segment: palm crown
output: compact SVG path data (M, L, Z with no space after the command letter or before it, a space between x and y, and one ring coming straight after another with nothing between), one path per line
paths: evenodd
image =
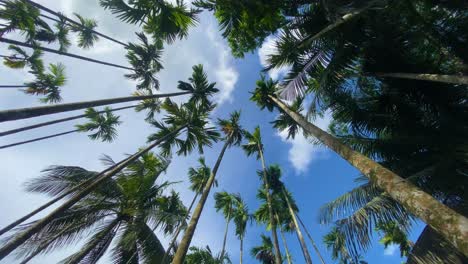
M261 158L260 157L260 152L263 152L263 145L261 137L260 127L257 126L254 130L253 134L247 131L244 131L245 138L246 138L248 142L246 144L242 145L242 147L244 151L247 155L248 156L255 155L253 154L257 153L257 159Z
M223 133L225 134L225 139L227 139L230 146L234 145L239 146L242 141L244 135L244 131L241 127L239 123L240 119L240 112L238 111L234 111L234 112L230 114L230 118L228 119L218 119L218 125Z
M262 264L273 264L275 263L275 259L273 251L273 244L271 238L262 234L261 236L262 242L263 243L259 246L253 247L250 252L251 256L262 262Z
M178 88L183 91L191 92L191 98L189 99L189 103L193 103L201 106L202 107L207 107L211 104L209 98L214 94L220 91L215 87L216 83L209 83L207 76L203 69L203 65L199 64L192 67L193 71L192 75L189 79L189 82L179 81Z
M190 183L191 183L190 187L191 188L189 189L198 194L202 193L203 189L205 186L211 173L211 169L206 165L205 160L203 157L198 160L199 166L195 168L193 167L189 168L188 174ZM214 185L217 186L217 182L215 179Z
M117 137L117 132L115 127L121 123L118 116L113 114L110 108L106 107L105 112L100 114L93 108L87 109L85 113L90 122L83 124L76 125L76 128L81 132L97 131L87 136L94 140L99 139L103 141L111 142Z
M23 91L28 94L41 95L45 95L45 97L39 100L46 103L51 103L60 102L62 99L60 93L60 87L65 85L66 81L65 70L65 66L59 63L60 64L50 64L49 69L50 73L45 73L39 69L37 70L33 69L32 73L36 76L36 80L25 84L29 87Z

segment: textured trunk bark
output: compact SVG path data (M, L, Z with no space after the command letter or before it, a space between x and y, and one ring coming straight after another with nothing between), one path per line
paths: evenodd
M172 261L173 264L183 264L197 225L207 199L216 176L218 170L226 150L229 145L229 139L227 139L220 153L210 176L207 182L203 192L196 207L186 230Z
M0 260L7 256L10 253L49 223L79 201L86 196L106 180L112 177L133 162L156 146L173 136L177 134L187 126L185 125L170 133L129 157L104 174L103 172L96 176L97 179L78 192L67 201L43 218L37 221L27 229L3 245L0 249Z
M296 218L295 213L291 206L290 202L284 189L282 191L284 196L287 203L289 212L293 221L293 222L297 236L301 246L305 261L308 264L312 264L311 256L310 255L308 251L307 246L305 242L300 228Z
M29 143L31 143L44 140L47 139L69 134L74 133L80 131L76 129L77 130L73 130L65 132L54 134L47 136L37 138L29 140L18 142L6 145L0 146L0 149L3 149L21 145Z
M304 224L301 219L299 215L296 215L300 223L304 230L305 230L306 234L311 242L311 243L320 259L322 264L326 264L319 250L312 237L308 231L307 227Z
M273 240L274 247L275 251L275 264L280 264L282 263L281 256L281 251L280 251L278 239L276 229L276 223L274 214L272 206L272 202L269 185L267 176L266 171L266 166L264 157L263 152L261 146L258 146L259 153L262 165L263 173L264 189L265 187L268 208L269 212L269 216L271 225L271 229Z
M417 80L437 82L447 83L454 84L459 84L468 85L468 76L458 75L451 75L429 74L406 73L405 73L374 73L373 75L377 76L378 77L384 77L397 78Z
M150 95L138 96L131 96L97 100L72 103L51 105L35 107L14 109L8 110L0 111L0 122L31 118L34 117L52 114L83 109L93 107L114 104L134 101L138 101L147 99L160 98L172 97L184 95L191 94L191 92L178 92L176 93L171 93Z
M230 217L231 211L231 207L230 209L227 217L225 230L223 242L222 251L221 250L220 260L222 260L224 259L225 251L226 244L228 231L229 227Z
M30 44L10 39L2 37L0 37L0 42L2 42L10 44L33 49L38 49L43 51L52 53L64 56L72 57L73 58L95 63L108 66L129 70L133 71L135 69L128 67L124 66L106 62L97 60L91 58L65 52L63 52L59 50L51 49L46 47L38 46L34 46Z
M25 131L46 126L63 122L69 121L86 117L86 114L81 114L83 115L80 115L49 121L32 125L19 128L10 130L4 132L0 132L0 137ZM111 109L111 112L113 112L126 109L134 108L137 106L135 105L131 105L133 106L128 106L117 108ZM103 110L101 111L96 112L98 113L103 113L107 111Z
M273 96L269 95L269 98L282 110L294 120L306 131L315 137L347 161L365 175L380 188L401 204L414 215L418 217L441 234L457 248L466 255L468 255L468 219L438 201L430 195L424 192L408 181L400 177L391 171L385 168L376 162L348 147L332 136L311 123L299 114L289 109L287 105L280 100Z

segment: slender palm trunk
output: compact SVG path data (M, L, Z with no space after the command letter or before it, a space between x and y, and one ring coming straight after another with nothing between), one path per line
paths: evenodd
M19 246L30 238L57 217L58 217L68 209L90 193L101 184L115 175L130 164L152 149L173 136L176 135L188 125L184 125L175 130L141 150L126 159L110 170L106 173L102 172L96 176L97 179L79 191L67 201L43 218L37 221L27 229L3 245L0 249L0 260L8 255Z
M374 73L373 75L377 76L378 77L384 77L397 78L417 80L437 82L447 83L454 84L459 84L468 85L468 76L458 75L451 75L429 74L406 73L405 73Z
M26 88L29 86L25 85L0 85L0 88L3 89L11 89L22 88Z
M47 12L56 16L62 19L63 19L71 24L77 26L77 27L81 27L83 26L79 23L63 15L35 2L30 0L26 0L28 3L37 8ZM93 33L99 36L126 47L128 47L128 45L127 44L103 34L94 30L91 30Z
M214 182L217 172L222 160L226 150L229 146L230 138L228 138L225 143L220 153L213 169L197 205L192 216L182 239L176 252L172 264L183 264L197 225L206 202L212 186Z
M283 192L284 199L286 200L289 212L293 221L294 227L299 241L301 246L305 261L308 264L312 264L311 256L310 255L308 251L307 246L305 242L300 228L296 218L295 213L292 207L285 191L283 187L282 193Z
M224 259L226 243L227 239L227 237L229 226L231 211L231 207L230 209L227 216L226 220L226 224L224 236L222 249L220 257L220 260L222 260Z
M299 215L296 215L301 225L305 231L313 247L320 259L322 264L326 264L317 246L312 237L308 231L307 227L304 224L301 219Z
M276 223L274 215L272 206L272 202L269 184L266 171L266 166L262 148L258 146L260 158L261 160L263 172L263 176L264 186L266 193L267 202L269 213L270 222L272 227L271 228L275 252L275 264L280 264L282 263L281 256L281 252L279 246L278 238L276 230Z
M292 264L293 263L292 260L287 243L287 242L285 238L283 230L280 227L280 235L284 246L286 257L288 264ZM277 214L276 217L278 222L279 222L279 218Z
M2 42L19 46L34 49L38 49L43 51L52 53L64 56L73 57L71 58L80 59L86 61L100 64L114 67L133 71L134 69L132 68L120 65L97 60L91 58L78 55L49 48L22 42L2 37L0 37L0 42Z
M14 143L1 146L0 145L0 149L3 149L21 145L29 143L31 143L44 140L61 136L74 133L80 131L77 129L73 130L60 133L54 134L47 136L36 138L30 140L22 141Z
M240 256L239 254L240 258L240 264L244 263L243 262L243 238L241 238L240 241Z
M313 135L324 144L334 151L365 175L381 189L388 193L392 198L401 204L414 215L418 217L442 235L458 249L466 255L468 255L468 219L440 202L430 195L424 192L411 183L374 161L345 145L331 135L309 122L299 114L289 109L287 105L280 100L273 96L269 95L269 97L277 106L299 124L304 130Z
M78 115L70 117L59 119L54 120L40 123L15 129L10 130L2 132L0 132L0 137L25 131L46 126L59 123L73 120L83 118L87 116L86 114L81 114L83 115ZM118 108L114 108L109 111L113 112L126 109L134 108L137 106L135 105L130 105L132 106L127 106ZM97 111L98 114L105 113L106 111L107 110Z
M148 99L159 98L172 97L190 94L192 92L177 92L175 93L157 94L153 95L133 96L121 97L106 99L62 104L51 105L35 107L14 109L8 110L0 111L0 122L31 118L39 116L59 113L64 112L78 110L93 107L114 104L126 102L137 101Z

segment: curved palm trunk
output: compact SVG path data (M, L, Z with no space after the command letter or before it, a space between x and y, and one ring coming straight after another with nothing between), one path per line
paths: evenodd
M275 253L275 264L280 264L282 263L281 256L281 251L280 251L278 239L276 229L276 223L273 211L272 204L270 189L266 172L266 168L265 161L263 153L261 146L258 146L259 152L260 157L262 165L263 173L264 188L265 188L268 207L269 213L270 222L272 226L271 228Z
M0 137L25 131L46 126L63 122L69 121L86 117L86 114L81 114L83 115L80 115L49 121L32 125L19 128L10 130L4 132L0 132ZM130 105L132 106L127 106L118 108L114 108L109 111L113 112L126 109L134 108L137 106L135 105ZM105 113L106 111L107 110L97 111L98 114Z
M292 264L293 263L291 257L287 243L285 238L284 233L282 228L280 228L280 234L285 250L286 257L288 264ZM275 214L275 215L277 222L280 222L279 218L277 214Z
M401 204L414 215L418 217L442 235L458 249L466 255L468 255L468 219L438 201L430 195L424 192L411 183L374 161L345 145L331 135L309 122L299 114L289 109L287 105L280 100L273 96L269 95L269 97L277 106L299 124L304 130L313 135L324 144L334 151L365 175L381 189L388 193L392 198Z
M75 25L76 26L81 27L83 26L79 23L63 15L35 2L30 0L26 0L29 4L37 8L47 12L56 16L63 19L71 24ZM99 36L126 47L128 47L128 45L120 41L103 34L94 30L91 30L93 33Z
M0 85L0 88L3 89L11 89L22 88L26 88L29 86L25 85Z
M322 264L325 264L325 262L319 250L312 237L308 231L307 227L304 224L301 219L299 215L296 215L300 223L304 230L305 230L306 234L311 242L311 243L320 259Z
M243 262L243 238L241 238L240 241L240 264L244 263Z
M429 74L406 73L405 73L374 73L375 76L380 77L398 78L407 79L427 81L447 83L454 84L459 84L468 85L468 76L458 75L451 75Z
M64 135L70 134L72 133L79 132L78 128L74 130L68 131L60 133L54 134L47 136L36 138L29 140L18 142L6 145L0 146L0 149L3 149L21 145L29 143L31 143L44 140L47 139L57 137Z
M230 139L227 139L220 153L213 169L197 205L191 218L183 237L175 254L172 263L175 264L183 264L189 247L204 206L206 202L212 186L214 182L216 175L226 150L229 145Z
M175 130L141 150L124 160L106 173L102 172L95 177L98 178L84 188L76 193L74 196L43 218L37 221L27 229L3 245L0 249L0 260L5 257L31 237L54 219L59 216L68 209L90 193L98 186L108 179L112 177L133 162L156 146L173 136L176 135L188 125L184 125Z
M305 242L300 228L296 218L294 210L292 208L289 200L284 189L284 187L282 191L285 199L286 200L289 212L293 221L294 226L298 239L300 243L304 258L307 264L312 264L311 256L310 255L308 251L307 246Z
M2 42L19 46L34 49L38 49L43 51L52 53L64 56L73 57L71 58L80 59L86 61L114 67L133 71L134 69L132 68L120 65L97 60L91 58L78 55L49 48L36 45L37 46L26 43L10 39L2 37L0 37L0 42Z
M157 94L153 95L133 96L121 97L106 99L62 104L51 105L35 107L14 109L8 110L0 111L0 122L31 118L39 116L59 113L64 112L78 110L93 107L114 104L126 102L137 101L148 99L159 98L172 97L190 94L192 92L177 92L175 93Z
M227 239L227 237L229 226L231 211L231 207L230 209L227 216L226 223L225 231L224 236L222 249L221 254L219 259L222 260L224 259L226 243Z

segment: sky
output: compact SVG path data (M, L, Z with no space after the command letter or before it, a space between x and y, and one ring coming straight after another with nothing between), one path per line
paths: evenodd
M277 114L259 110L255 104L249 101L250 92L255 86L255 81L259 78L266 55L272 52L273 36L267 38L259 50L240 59L233 58L225 40L221 37L217 23L210 13L201 13L199 24L190 30L188 38L166 46L162 60L164 68L157 76L161 84L160 92L175 92L178 80L186 81L191 74L193 65L202 64L211 82L216 82L220 91L214 99L218 105L211 118L227 118L232 111L241 110L241 125L252 132L256 126L260 126L265 147L266 164L279 164L283 170L283 179L287 187L294 195L300 210L300 215L307 226L327 263L333 263L330 253L322 243L322 237L331 228L318 222L318 213L321 206L354 187L354 179L360 174L345 161L324 147L314 145L310 139L299 136L294 139L286 139L285 134L275 130L271 124ZM118 112L123 122L118 128L118 137L113 143L103 143L90 140L85 134L76 133L41 142L0 150L0 169L2 189L0 193L0 226L4 226L49 200L46 196L24 193L23 183L40 175L40 171L51 165L73 165L96 171L106 168L98 161L102 154L106 154L117 160L145 145L147 136L156 130L143 121L145 114L126 110ZM192 245L203 246L209 245L215 253L221 250L225 222L223 216L214 209L213 193L220 191L238 193L245 199L250 210L254 211L260 205L255 197L260 184L256 171L261 168L260 163L252 157L247 157L240 148L231 148L226 153L218 173L219 186L213 189L197 228ZM47 63L62 63L66 66L67 82L62 90L63 102L73 102L127 96L135 90L135 84L124 77L125 70L105 66L60 56L47 54L44 58ZM126 42L135 40L134 32L140 31L137 27L120 22L108 11L104 10L93 0L40 0L39 3L70 16L75 12L98 21L98 31ZM101 38L93 48L84 50L72 47L69 52L127 66L125 51L121 46ZM83 120L76 120L60 124L0 138L0 145L74 129ZM38 98L12 89L1 90L0 110L19 108L40 105ZM377 242L379 238L375 234L373 246L363 257L370 263L401 263L398 247L392 245L386 249ZM186 181L188 167L197 166L198 152L185 157L174 157L164 179L173 181ZM252 247L260 243L260 233L269 234L262 225L249 225L244 245L246 250L244 263L258 263L246 252ZM15 70L0 66L1 84L20 84L33 79L26 70ZM81 113L77 111L0 124L0 131ZM61 250L34 259L29 263L55 263L77 250L81 242ZM228 234L227 249L233 263L239 262L239 242L235 237L232 224ZM292 233L285 236L295 263L304 263L297 238ZM204 155L209 166L213 166L221 148L220 143L206 150ZM180 194L187 206L193 197L185 182L173 186ZM281 68L268 72L268 77L279 79L289 69ZM315 123L326 130L331 118L326 115ZM415 241L422 229L421 223L416 225L410 238ZM318 257L310 246L310 251L314 263L319 263ZM6 45L0 42L0 54L7 54ZM166 245L170 238L159 234L159 238ZM0 263L18 263L12 257ZM8 34L8 38L21 39L17 34ZM109 259L105 256L99 263L108 263ZM182 103L187 97L180 97L175 100Z

